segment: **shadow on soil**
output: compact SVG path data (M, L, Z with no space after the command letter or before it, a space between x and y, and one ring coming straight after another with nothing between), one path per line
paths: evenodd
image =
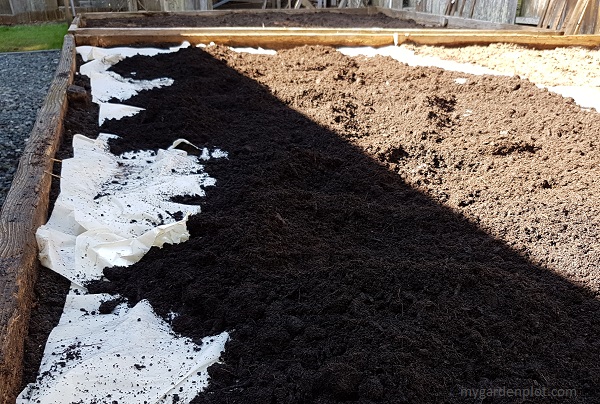
M105 123L101 130L124 137L112 145L113 151L166 147L181 136L200 146L228 150L230 158L206 162L206 171L218 181L202 202L203 212L188 222L192 237L187 243L153 250L135 267L106 269L110 282L93 284L92 291L120 293L133 303L147 298L159 314L181 313L172 323L176 331L196 339L226 330L232 333L221 364L212 366L210 390L197 398L194 403L290 403L350 401L399 403L486 402L598 402L600 342L597 301L588 293L548 270L535 266L461 217L407 186L401 179L340 138L279 101L264 88L199 49L185 49L174 55L129 58L115 67L120 73L144 80L166 75L176 80L174 86L142 93L127 102L148 109L138 116Z

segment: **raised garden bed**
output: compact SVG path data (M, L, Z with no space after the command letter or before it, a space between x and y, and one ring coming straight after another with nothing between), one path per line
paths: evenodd
M180 43L187 40L194 45L213 42L231 46L252 46L273 49L291 48L304 45L352 46L382 46L407 43L426 45L441 45L454 47L470 45L485 45L498 42L520 44L543 49L554 48L558 46L576 46L595 47L600 44L600 35L576 35L564 36L559 31L507 24L500 24L455 17L449 17L377 7L355 9L284 10L225 11L208 11L173 14L157 13L110 13L95 13L85 14L76 19L69 30L75 35L78 45L104 46L135 45L147 43Z
M250 12L218 11L198 13L175 14L163 13L129 14L124 16L114 15L99 19L99 16L86 16L80 20L80 27L94 28L187 27L288 27L295 28L299 27L310 28L411 28L442 27L444 19L433 15L428 18L417 18L419 22L412 19L406 19L396 18L374 9L350 9L352 10L300 11L258 11Z
M570 402L589 402L597 396L598 321L597 222L597 115L521 79L470 75L427 68L409 67L388 58L349 58L328 47L304 47L280 52L275 56L239 54L219 46L152 57L134 57L117 64L116 72L139 79L173 77L173 86L137 95L126 103L146 108L141 115L105 123L100 130L124 136L110 146L114 152L145 148L163 148L181 136L200 146L218 147L229 152L229 159L206 162L206 170L218 183L203 199L184 199L202 205L202 213L190 219L191 241L152 251L134 267L105 270L109 282L94 283L89 290L123 294L132 304L146 298L160 315L180 313L172 322L175 330L196 340L224 330L232 332L221 365L211 367L211 387L193 402L327 402L345 400L396 402L469 402L483 389L516 389L547 393L536 402L561 402L568 393ZM72 107L65 121L67 134L96 135L96 108ZM25 383L35 378L35 348L43 343L31 337ZM60 289L60 280L44 271L39 293L57 299L44 290ZM47 328L52 320L44 316L53 305L43 305L31 327Z

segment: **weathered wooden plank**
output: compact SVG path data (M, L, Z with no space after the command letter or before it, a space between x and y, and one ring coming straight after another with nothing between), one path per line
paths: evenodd
M567 0L562 0L562 1L558 6L552 19L549 26L550 29L559 29L563 24L567 11Z
M548 32L548 30L530 26L524 26L511 24L497 23L473 19L447 16L447 28L454 28L476 29L485 30L502 30L515 31L519 30L535 32Z
M542 14L545 8L547 1L545 0L522 0L521 7L520 17L529 18L539 18Z
M548 0L548 1L545 8L543 13L540 19L539 27L542 28L548 28L551 20L553 16L556 5L560 0Z
M564 14L563 19L559 25L558 28L559 30L564 31L564 27L565 25L569 20L577 5L578 0L566 0L566 5Z
M463 16L460 17L471 18L473 17L473 15L476 3L476 0L465 0L465 7L468 4L467 10Z
M572 12L569 17L565 22L563 27L565 34L569 35L573 35L578 33L582 21L584 16L585 12L589 5L589 0L578 0Z
M499 23L510 24L514 23L516 15L517 3L511 0L477 0L472 14L472 18L482 20Z
M506 0L505 5L505 10L504 10L506 22L510 24L515 24L518 5L518 0Z
M451 10L452 12L452 7L454 3L454 0L446 0L446 5L445 5L443 14L446 15L452 15Z
M456 30L415 29L411 30L378 30L271 28L257 29L253 28L187 29L109 29L105 28L83 29L75 31L77 45L113 46L163 42L174 43L186 40L193 44L213 42L229 46L251 46L275 49L282 49L305 45L348 46L384 46L409 42L427 45L456 46L477 45L486 45L492 43L512 43L540 49L544 49L567 46L595 47L600 45L600 35L576 35L567 37L555 32Z
M146 11L160 11L161 9L161 0L139 0L140 8Z
M437 26L446 26L450 28L484 29L491 30L499 30L503 29L510 30L520 30L543 31L534 27L524 26L471 19L458 16L447 16L435 15L421 12L406 10L392 10L385 8L377 8L380 12L396 18L409 19L414 19L418 24ZM469 13L469 6L478 4L470 0L466 0L460 5L465 7L464 14ZM513 2L516 0L509 0Z
M68 24L70 24L71 23L73 19L73 15L72 15L70 6L69 1L70 0L63 0L63 5L65 12L65 18Z
M515 0L468 0L463 8L470 11L464 16L466 17L484 21L512 24L515 20L516 15L517 3ZM422 1L422 6L417 10L439 15L454 15L455 8L456 4L452 4L450 0L431 0L426 2Z
M445 37L470 37L480 35L491 35L497 37L504 35L510 36L548 36L557 35L557 32L548 30L532 31L526 29L510 30L453 29L437 29L433 28L417 29L371 28L311 28L289 27L204 27L158 28L140 27L138 28L78 28L73 31L78 45L80 45L78 39L82 37L121 37L177 37L183 39L201 36L222 36L226 37L231 36L278 36L282 37L289 36L318 36L335 35L343 37L362 36L391 36L395 35L406 36L417 36L421 35Z
M449 28L483 29L490 30L520 30L543 31L535 27L500 23L473 19L456 16L440 16L421 12L405 10L392 10L385 8L378 8L379 11L392 17L406 19L414 19L418 24L433 26L445 26ZM464 14L469 13L469 7L478 4L471 0L465 0L460 7L465 7ZM514 2L517 0L508 0ZM516 7L516 2L515 5L510 7Z
M596 24L598 24L597 17L598 17L599 3L598 1L591 1L585 13L580 29L579 34L592 34L595 32Z
M532 26L537 26L539 22L539 18L537 17L516 17L515 22L517 24L527 25Z
M420 12L416 11L404 10L397 10L386 8L377 8L377 11L394 18L404 19L407 20L411 19L419 24L432 27L445 27L447 24L447 18L443 16L434 15Z
M57 148L62 130L62 123L67 106L66 95L66 88L72 82L75 60L75 42L72 35L66 35L60 60L55 76L43 105L39 112L4 204L0 213L0 403L14 403L21 382L23 351L33 297L33 288L37 275L38 266L35 230L42 224L46 222L51 178L43 172L52 170L52 159Z
M78 16L74 18L68 29L71 30L76 29L79 25L80 27L81 22L81 18L82 17Z
M596 18L595 25L594 34L600 34L600 8L599 6L596 14Z
M429 0L427 1L422 1L422 5L420 11L438 15L444 15L446 8L447 4L447 0Z
M566 15L567 9L567 2L568 1L564 0L562 4L562 7L560 7L555 16L554 20L551 22L550 29L558 30L563 24Z
M542 7L540 12L539 17L538 27L543 28L544 28L544 23L546 20L547 13L550 6L550 1L552 0L545 0L543 7Z

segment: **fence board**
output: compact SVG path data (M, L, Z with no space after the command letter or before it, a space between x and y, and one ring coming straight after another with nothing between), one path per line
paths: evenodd
M12 15L12 9L11 5L10 0L0 0L0 14L8 14Z
M535 18L540 17L544 9L546 4L546 0L522 0L522 3L520 13L521 17L531 18Z
M451 15L460 16L460 9L463 10L463 17L498 23L502 23L513 24L515 20L517 7L517 0L465 0L464 7L461 3L460 7L454 7L454 11ZM448 4L448 0L421 0L417 5L417 11L441 15L445 14L446 8Z

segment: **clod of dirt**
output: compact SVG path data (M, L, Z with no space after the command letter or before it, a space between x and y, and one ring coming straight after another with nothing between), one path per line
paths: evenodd
M125 302L126 300L122 298L118 297L120 298L116 298L108 300L102 302L98 310L100 314L109 314L113 312L116 307L120 304Z
M73 107L80 108L86 108L91 102L91 98L90 94L86 90L86 89L80 86L72 84L67 89L67 95L68 101Z

